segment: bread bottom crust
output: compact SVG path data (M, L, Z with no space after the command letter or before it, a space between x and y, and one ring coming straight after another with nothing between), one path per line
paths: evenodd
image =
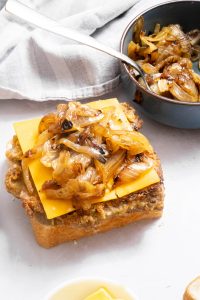
M65 225L67 224L58 224L54 225L42 223L40 218L44 216L38 214L34 214L30 219L35 237L39 245L45 248L50 248L62 243L74 240L77 240L83 237L93 235L100 232L104 232L109 230L113 228L121 227L128 224L139 220L150 219L158 218L162 216L162 210L155 210L151 211L137 211L125 214L126 215L119 215L110 217L103 220L100 220L98 224L93 225L89 224L86 226L79 226L71 224Z

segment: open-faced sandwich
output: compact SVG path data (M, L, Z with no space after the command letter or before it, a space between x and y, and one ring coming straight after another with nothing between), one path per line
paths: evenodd
M19 122L14 124L16 134L9 144L6 155L10 163L5 182L8 191L21 200L31 222L36 239L41 246L48 248L66 241L75 240L89 235L119 227L137 220L160 217L163 209L163 182L160 162L148 140L144 135L138 132L142 124L134 109L125 103L120 104L116 98L88 103L86 106L76 101L58 105L57 111L48 114L41 118Z

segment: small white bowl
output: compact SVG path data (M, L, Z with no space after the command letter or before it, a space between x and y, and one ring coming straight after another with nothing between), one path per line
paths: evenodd
M120 284L106 279L92 278L81 278L79 279L72 280L61 284L47 295L44 300L82 300L99 289L103 287L107 289L112 295L114 297L117 299L124 300L138 300L135 295L133 297L133 293L125 287Z

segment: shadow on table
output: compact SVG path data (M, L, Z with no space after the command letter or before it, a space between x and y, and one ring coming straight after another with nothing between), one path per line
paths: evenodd
M165 164L176 162L187 161L188 157L193 158L200 155L199 144L200 146L200 129L181 129L175 128L160 124L143 116L144 123L143 130L144 134L148 137L152 144L155 150L158 154L161 159L161 161Z

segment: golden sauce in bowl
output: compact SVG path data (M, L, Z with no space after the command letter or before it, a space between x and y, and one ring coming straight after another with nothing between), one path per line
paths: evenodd
M73 281L65 284L55 290L50 294L49 294L45 300L136 300L127 289L120 285L112 282L101 280L91 279L84 279L82 280Z

